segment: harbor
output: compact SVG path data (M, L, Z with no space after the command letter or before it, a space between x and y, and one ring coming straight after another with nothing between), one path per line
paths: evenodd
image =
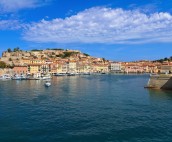
M44 80L12 81L14 80L4 81L0 81L0 141L4 142L9 141L27 141L64 142L69 141L74 142L78 141L86 142L90 139L95 142L122 141L143 141L143 137L145 141L153 141L157 138L160 142L172 140L172 134L171 121L172 117L171 113L172 109L172 99L171 92L155 90L148 90L143 88L149 79L149 75L110 75L98 74L100 75L70 76L53 77L51 80L51 87L43 87L45 82Z

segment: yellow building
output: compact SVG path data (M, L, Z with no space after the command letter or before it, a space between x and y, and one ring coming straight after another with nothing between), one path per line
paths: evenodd
M57 73L63 73L62 68L63 64L61 63L59 63L57 69Z
M108 69L108 65L96 64L95 63L92 67L92 71L95 72L108 72L109 68Z
M77 72L76 62L74 61L69 61L67 64L67 68L68 72Z
M91 66L88 64L78 64L77 68L77 72L80 73L86 73L91 72Z
M39 64L29 64L28 67L28 72L32 74L39 73L41 70L41 65Z

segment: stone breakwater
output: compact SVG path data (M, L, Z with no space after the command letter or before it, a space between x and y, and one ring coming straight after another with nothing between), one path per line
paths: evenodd
M159 89L172 90L172 75L151 75L147 85L146 88Z

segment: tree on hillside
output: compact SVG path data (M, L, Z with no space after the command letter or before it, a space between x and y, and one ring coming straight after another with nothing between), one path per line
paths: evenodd
M8 52L12 52L12 51L9 47L7 50Z
M42 51L44 50L38 49L33 49L30 51Z
M168 61L168 58L166 57L165 56L164 61Z
M86 56L90 56L90 55L86 53L82 53Z
M19 49L21 48L17 47L16 48L15 47L13 51L16 52L21 50Z
M6 67L6 63L2 61L0 61L0 68L5 68Z
M172 60L172 56L168 59L170 59L171 62Z
M105 62L107 60L104 58L102 58L103 62Z

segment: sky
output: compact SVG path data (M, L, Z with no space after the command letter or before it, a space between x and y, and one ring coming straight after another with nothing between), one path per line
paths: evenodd
M172 56L172 0L69 0L0 0L0 54L9 48L14 49L16 46L23 50L42 49L51 48L74 49L79 50L92 56L105 58L110 60L119 61L153 60L159 59Z

